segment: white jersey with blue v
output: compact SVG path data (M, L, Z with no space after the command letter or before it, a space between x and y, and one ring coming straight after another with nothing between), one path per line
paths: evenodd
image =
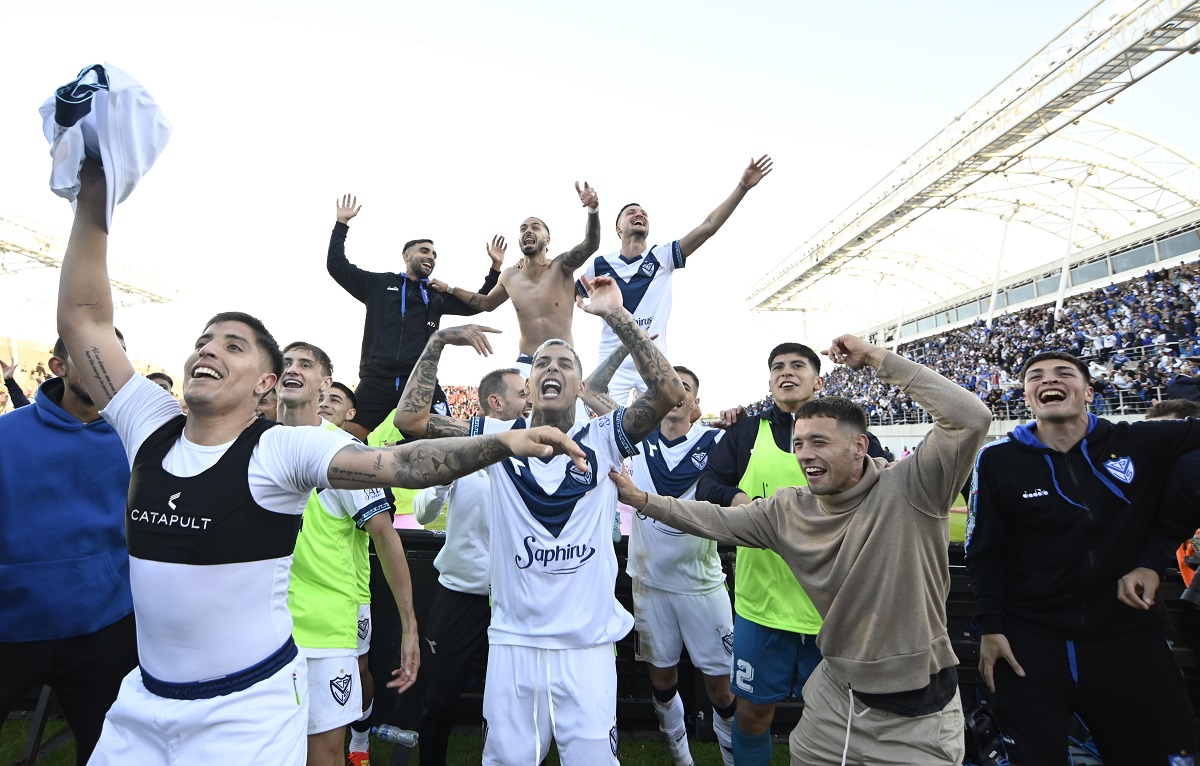
M492 489L490 536L492 613L489 643L553 649L581 648L616 642L632 629L633 617L616 601L614 590L618 567L610 533L618 490L609 476L610 469L620 470L624 459L637 451L622 429L624 408L596 419L574 423L569 434L586 454L588 470L582 472L566 454L549 458L513 457L487 467ZM475 417L471 423L472 435L492 434L527 426L524 420L506 421Z

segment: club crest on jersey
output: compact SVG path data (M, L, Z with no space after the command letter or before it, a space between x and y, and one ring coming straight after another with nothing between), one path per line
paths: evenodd
M614 725L610 730L609 735L610 747L614 758L617 754L618 748L618 738L617 727Z
M728 655L732 656L733 652L733 633L731 632L722 636L722 643L724 650Z
M706 468L708 457L707 452L696 452L691 455L691 460L696 469L702 471Z
M584 471L580 469L573 463L569 467L567 473L575 480L582 484L592 484L593 474L591 469Z
M335 701L341 706L345 706L351 695L352 678L348 673L330 680L329 683L331 693Z
M657 269L657 262L652 260L646 260L639 270L641 274L649 278L653 278Z
M361 640L365 640L368 634L369 622L369 618L363 618L358 620L358 638Z
M449 416L450 412L448 403L444 402L437 402L433 407L434 411L438 414L444 416Z
M1103 465L1113 477L1127 484L1131 483L1135 474L1135 468L1130 457L1123 457L1107 461Z

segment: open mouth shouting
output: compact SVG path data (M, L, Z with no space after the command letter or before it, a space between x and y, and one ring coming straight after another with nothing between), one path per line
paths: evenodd
M552 379L542 380L540 387L540 392L543 400L555 400L562 395L562 382Z
M192 369L191 378L194 380L207 379L222 380L222 375L213 368L206 366L198 365Z
M296 390L304 388L304 381L298 377L286 377L282 384L282 389Z
M1055 404L1065 401L1067 397L1066 392L1060 389L1055 389L1051 388L1040 391L1037 395L1037 400L1041 405Z

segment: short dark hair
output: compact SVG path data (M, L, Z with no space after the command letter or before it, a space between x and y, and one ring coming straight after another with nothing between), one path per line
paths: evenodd
M698 376L690 369L681 365L677 365L672 368L678 373L683 373L692 377L694 384L693 390L695 391L699 389L700 383Z
M410 240L405 243L402 249L402 252L405 252L412 247L419 244L426 243L433 244L433 241L430 239L413 239L415 240Z
M52 355L65 362L69 361L68 351L64 340L58 336L52 350ZM117 338L123 347L125 346L125 340L124 336L118 328L114 327L114 332Z
M806 420L821 417L834 418L840 426L847 427L857 435L867 433L867 416L862 407L848 398L837 396L831 396L811 400L799 408L794 416L796 420Z
M772 349L768 357L768 370L771 367L776 357L787 354L796 354L808 360L813 367L815 372L820 375L821 363L819 356L809 347L800 343L790 342L786 342L778 345Z
M641 207L640 203L632 202L623 206L619 211L615 220L615 225L619 226L620 219L625 209L635 206Z
M163 372L152 372L145 376L149 380L153 380L160 379L166 382L169 388L174 389L174 384L173 380L170 376Z
M529 216L528 218L535 220L542 224L545 230L548 237L550 236L550 228L546 222L542 219L538 217L534 216Z
M332 376L333 372L333 367L332 362L328 354L318 347L313 344L302 341L297 341L289 344L283 348L282 353L285 354L289 351L298 348L309 352L315 356L317 361L323 368L325 375Z
M1184 399L1171 399L1157 402L1146 412L1146 419L1160 419L1164 418L1177 419L1182 419L1190 417L1200 417L1200 402Z
M276 340L260 320L244 312L233 311L217 313L204 325L206 329L218 323L229 322L237 322L245 324L251 328L255 337L255 342L269 367L269 371L278 377L282 375L283 361L282 353Z
M1023 385L1028 369L1035 364L1047 360L1060 360L1068 362L1079 370L1085 382L1090 383L1091 376L1088 366L1078 358L1071 354L1063 351L1043 351L1032 356L1022 365L1019 375L1019 380Z
M516 368L504 368L491 371L482 378L477 390L479 404L485 415L490 415L496 412L488 405L487 400L492 394L503 396L507 393L508 387L504 377L510 374L521 376L521 372Z
M577 353L571 344L564 340L559 338L551 338L541 344L535 351L533 355L534 362L547 346L558 345L564 347L572 353L580 376L583 377L583 369L581 361Z
M352 409L357 407L357 398L354 392L345 384L334 380L331 385L330 389L337 389L343 393L349 401Z

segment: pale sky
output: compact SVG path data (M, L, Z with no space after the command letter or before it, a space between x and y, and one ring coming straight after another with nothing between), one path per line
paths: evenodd
M327 277L324 261L337 195L353 191L364 205L347 241L350 260L370 270L401 270L400 245L409 238L431 237L440 253L435 276L459 286L478 288L488 264L483 245L494 233L515 239L518 223L529 214L545 219L553 231L552 255L578 243L585 221L572 184L585 179L600 193L604 254L620 247L611 221L622 204L636 200L650 211L654 243L680 238L730 193L751 156L771 153L776 168L675 278L669 358L699 372L706 411L756 399L766 392L765 353L784 339L825 347L835 332L865 330L870 296L846 295L846 313L828 317L750 314L745 296L756 280L1087 9L1087 3L1052 0L996 2L693 2L209 3L184 13L173 4L113 0L101 14L94 3L6 4L0 12L5 98L0 110L0 215L19 218L66 240L71 208L47 190L50 164L36 108L90 62L109 61L144 83L176 129L159 162L114 216L109 260L147 286L176 296L173 305L120 309L117 318L135 357L162 360L175 375L206 317L225 309L259 315L282 343L303 338L330 351L338 380L355 380L364 309ZM1194 57L1185 55L1094 114L1200 157ZM0 274L0 334L52 343L55 270ZM503 329L488 360L454 348L443 357L442 382L469 384L516 357L517 327L508 304L474 321ZM594 365L599 321L577 312L573 333L586 368Z

